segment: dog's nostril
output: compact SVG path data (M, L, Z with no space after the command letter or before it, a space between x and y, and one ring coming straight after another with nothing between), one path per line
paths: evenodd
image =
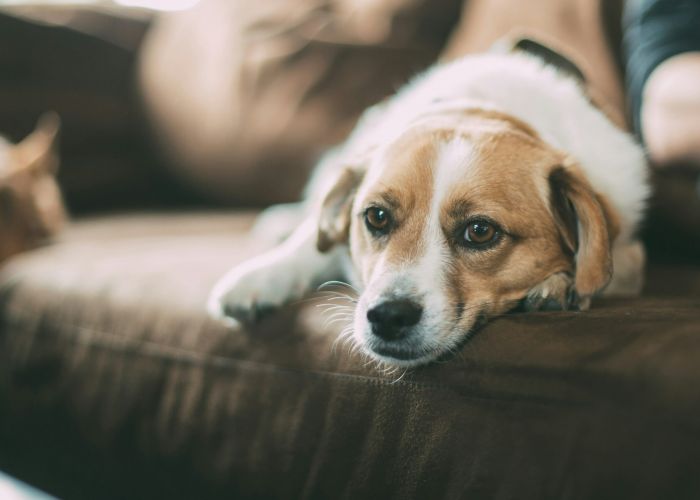
M402 337L399 333L402 328L412 326L418 323L422 315L422 307L411 301L407 300L394 300L383 302L367 311L367 318L372 324L373 332L384 339L390 338L394 339Z

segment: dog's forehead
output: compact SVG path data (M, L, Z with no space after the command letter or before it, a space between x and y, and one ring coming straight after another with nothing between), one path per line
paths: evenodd
M435 195L446 203L467 199L477 202L496 202L508 209L516 209L523 204L528 204L547 197L546 171L562 160L557 152L539 140L534 140L520 133L508 132L477 134L463 138L454 139L442 147L434 170L435 182ZM528 198L534 194L540 194L535 198Z
M438 133L410 133L402 135L399 139L388 145L378 152L370 166L356 197L356 203L363 204L372 199L390 198L396 200L396 204L405 207L409 207L417 203L425 204L432 182L432 173L439 148L439 144L448 138L448 133L440 132Z
M401 204L427 207L438 199L448 202L466 198L491 198L505 203L515 195L516 201L521 201L520 193L534 189L543 190L547 188L542 173L543 169L560 161L558 153L537 138L501 123L486 122L477 127L442 129L429 131L417 130L406 133L385 150L367 177L360 195L366 197L389 192Z

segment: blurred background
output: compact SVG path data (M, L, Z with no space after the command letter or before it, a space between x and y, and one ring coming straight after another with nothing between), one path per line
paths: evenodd
M409 2L366 2L364 10L353 7L353 2L273 1L257 4L245 1L179 0L170 1L123 0L70 2L1 2L0 13L0 131L14 142L28 134L40 114L48 110L56 111L62 119L60 181L71 213L173 203L210 203L239 206L261 206L298 197L307 174L317 156L331 144L341 141L363 109L379 100L435 59L458 17L459 1L439 0L432 9Z
M77 215L93 210L108 210L122 207L163 203L179 195L186 196L166 172L150 141L136 82L136 63L138 50L158 10L128 6L129 2L47 2L3 1L0 7L0 133L13 142L17 142L31 132L39 116L49 110L57 111L62 121L60 146L62 165L58 177L71 211ZM162 8L179 2L160 2Z

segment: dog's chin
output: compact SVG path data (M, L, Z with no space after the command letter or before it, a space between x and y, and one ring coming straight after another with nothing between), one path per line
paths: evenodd
M442 353L438 351L432 352L419 351L405 347L383 346L368 346L366 345L364 349L368 355L384 364L408 368L426 364L439 358Z
M446 338L443 343L421 343L417 345L407 342L403 345L384 342L366 335L360 342L363 351L372 358L384 364L404 368L411 368L437 361L444 361L451 358L457 350L461 349L474 335L478 330L478 322L472 322L471 327L456 328L454 332ZM457 331L465 333L457 333Z
M365 346L364 350L369 356L383 364L405 368L415 367L429 363L439 358L441 354L440 352L434 352L427 353L423 351L418 352L410 349L400 348L391 348L373 347Z
M403 341L385 341L373 335L368 324L362 321L364 314L355 317L354 330L354 341L366 355L384 365L402 368L412 368L424 365L450 357L454 353L455 347L462 345L470 336L471 328L463 325L456 325L448 335L443 335L442 341L424 341L425 337L438 336L434 333L424 331L417 334L410 335ZM433 330L443 329L445 325L436 325Z

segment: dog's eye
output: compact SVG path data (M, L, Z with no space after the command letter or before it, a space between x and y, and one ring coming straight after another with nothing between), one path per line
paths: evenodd
M464 232L464 244L473 248L483 248L496 241L500 233L496 225L486 220L477 219L469 221Z
M370 231L377 233L384 233L389 229L390 215L388 211L379 207L369 207L365 213L365 222Z

